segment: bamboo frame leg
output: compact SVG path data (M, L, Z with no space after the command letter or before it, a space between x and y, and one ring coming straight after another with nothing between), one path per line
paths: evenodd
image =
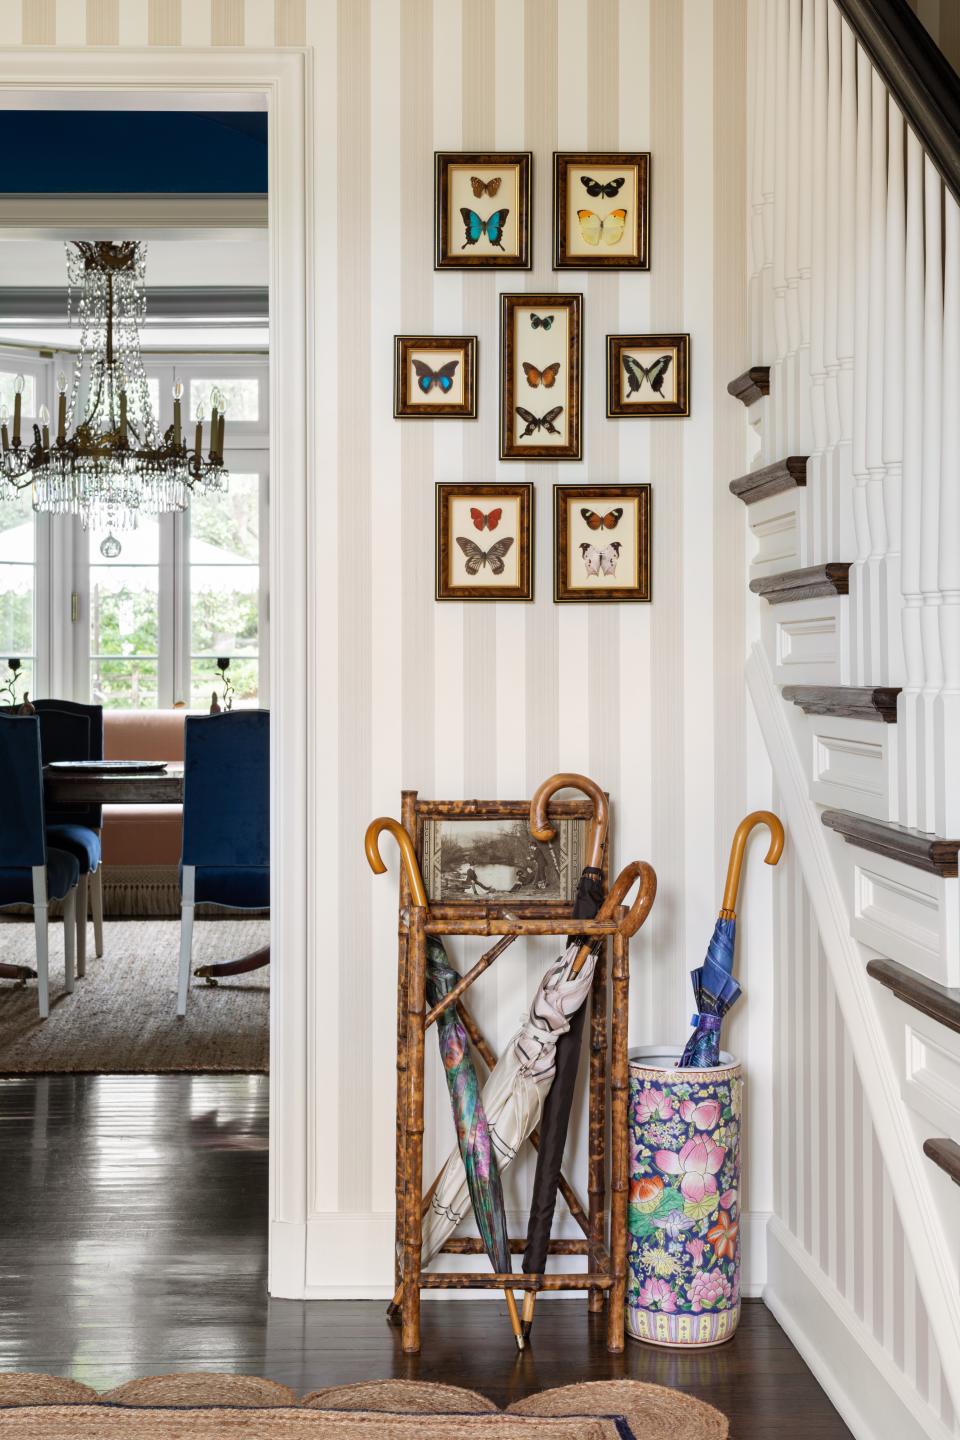
M612 1283L610 1290L607 1326L607 1350L619 1353L624 1348L627 1238L627 1206L629 1173L628 1102L629 1069L627 1031L628 1026L629 970L628 940L618 932L613 938L611 1102L611 1217L610 1252Z
M402 1348L405 1353L420 1353L421 1202L423 1159L423 1119L425 984L425 963L426 949L423 910L416 909L411 912L412 917L408 943L407 1030L407 1106L405 1132L404 1248L402 1318Z
M601 947L596 964L591 996L588 1190L590 1243L588 1269L595 1272L601 1269L600 1256L604 1248L605 1231L606 1108L607 1026L607 961L608 947L605 942ZM604 1291L594 1286L588 1293L588 1309L590 1313L597 1313L603 1310Z
M407 1048L406 1044L408 1004L407 997L408 969L408 924L404 914L405 907L409 906L411 897L405 868L401 866L399 898L397 1019L395 1193L394 1298L387 1308L387 1318L395 1324L399 1317L402 1295L404 1231L405 1161L405 1130L407 1102ZM416 791L404 791L401 795L401 823L415 842L416 828Z

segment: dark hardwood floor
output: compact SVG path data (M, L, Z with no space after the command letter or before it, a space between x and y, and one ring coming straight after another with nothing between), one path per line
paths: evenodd
M463 1384L505 1403L535 1390L586 1379L629 1376L680 1388L708 1400L731 1417L734 1440L840 1440L850 1434L775 1320L758 1300L747 1302L739 1333L725 1346L687 1356L630 1343L622 1356L607 1355L601 1315L591 1321L579 1299L540 1303L532 1349L518 1357L501 1303L432 1299L424 1303L423 1352L418 1358L401 1354L399 1332L386 1324L383 1302L302 1302L269 1300L266 1294L267 1082L263 1076L34 1076L0 1081L0 1368L64 1373L103 1389L142 1374L193 1369L220 1369L267 1376L303 1391L326 1384L397 1375Z

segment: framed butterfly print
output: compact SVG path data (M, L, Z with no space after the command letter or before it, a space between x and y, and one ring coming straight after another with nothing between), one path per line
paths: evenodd
M394 418L438 418L471 419L477 416L477 338L473 336L431 336L427 337L395 336L394 381Z
M532 600L533 485L528 482L514 485L436 484L436 579L435 596L437 600Z
M554 269L649 269L650 153L586 153L554 152Z
M646 602L651 600L651 488L649 483L623 486L554 486L554 602Z
M532 161L530 152L502 153L435 152L435 269L531 268L530 206Z
M611 335L607 337L607 414L608 418L641 417L687 417L690 413L690 336L686 334L666 335Z
M582 294L505 293L501 295L501 374L500 459L505 460L580 460L581 454L582 328Z

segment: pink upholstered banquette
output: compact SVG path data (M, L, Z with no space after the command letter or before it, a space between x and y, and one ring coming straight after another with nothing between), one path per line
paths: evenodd
M176 866L180 861L182 834L182 810L180 806L163 805L123 806L104 806L103 817L103 861L106 866ZM191 712L183 708L170 710L104 711L104 753L106 759L163 760L182 763L184 754L184 719Z

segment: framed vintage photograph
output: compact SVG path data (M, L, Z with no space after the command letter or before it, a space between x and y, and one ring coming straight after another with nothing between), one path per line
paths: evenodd
M499 814L441 817L423 820L421 868L430 904L473 904L479 902L572 906L584 861L588 821L584 818L556 818L557 837L549 842L536 841L530 833L529 813L520 816Z
M436 579L435 596L437 600L532 600L532 594L533 486L529 482L515 485L478 485L438 483L436 489Z
M608 335L607 340L607 414L609 418L642 417L649 418L687 417L690 412L690 336L686 334L654 335Z
M586 153L554 152L554 269L649 269L650 153L623 153L601 152Z
M435 152L435 269L531 268L531 152L502 153Z
M394 418L447 418L460 419L475 418L477 413L477 338L473 336L395 336L394 379Z
M647 484L632 485L554 486L554 602L636 601L645 602L651 600L651 487Z
M501 374L500 459L505 460L580 460L581 454L582 342L582 294L551 294L509 293L501 295Z

